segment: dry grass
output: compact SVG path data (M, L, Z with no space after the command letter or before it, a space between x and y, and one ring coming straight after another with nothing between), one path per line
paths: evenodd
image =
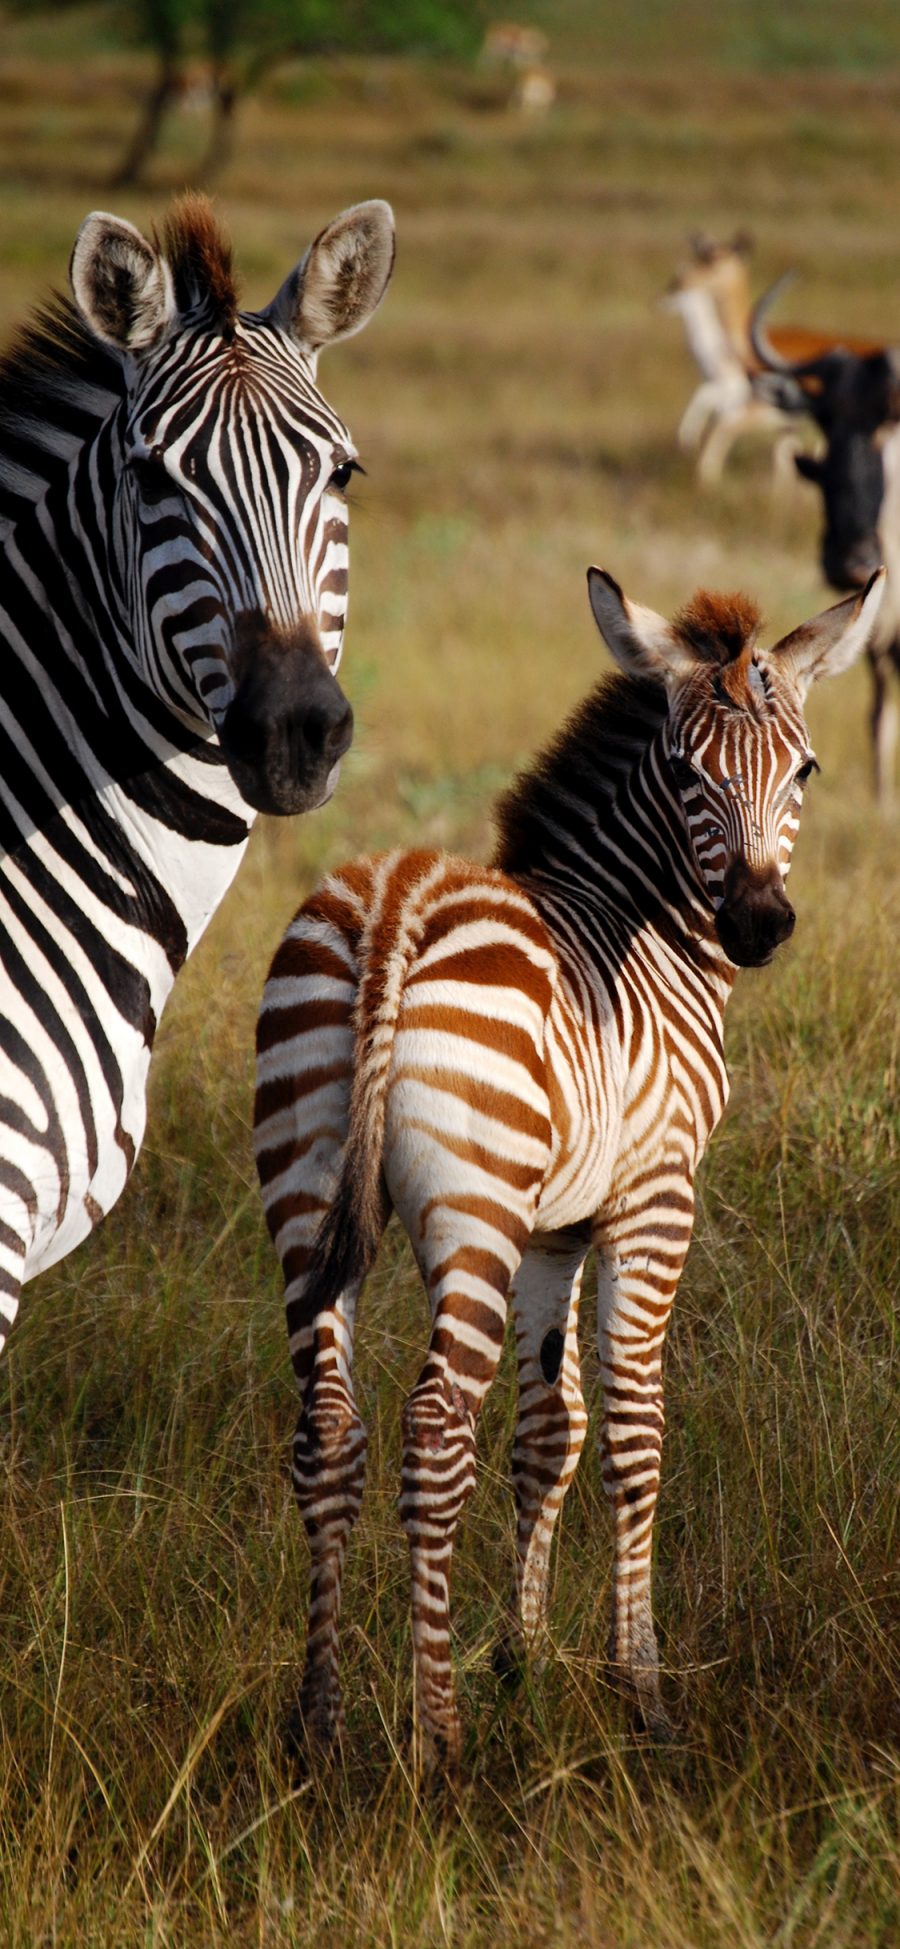
M183 979L159 1037L149 1143L127 1198L90 1244L29 1292L4 1371L0 1844L0 1936L11 1945L502 1945L600 1949L884 1949L897 1940L897 1454L898 1086L896 823L875 816L868 788L863 671L813 701L822 776L811 793L795 870L799 933L773 971L741 981L728 1025L735 1099L702 1175L701 1216L668 1350L669 1429L659 1530L658 1613L684 1742L664 1759L635 1748L600 1677L610 1561L596 1460L589 1454L568 1503L555 1577L556 1661L512 1700L497 1697L488 1657L512 1550L506 1474L512 1407L506 1369L485 1410L481 1486L464 1528L456 1577L459 1679L471 1732L467 1787L457 1808L416 1800L404 1764L409 1675L405 1552L396 1517L399 1405L424 1343L423 1306L400 1241L389 1240L364 1308L358 1380L371 1435L370 1490L348 1578L345 1643L351 1738L345 1769L320 1789L293 1778L280 1734L301 1648L306 1564L284 1472L293 1410L275 1268L259 1212L248 1139L253 1019L267 960L294 905L324 865L360 847L422 839L483 850L494 789L585 689L599 664L583 571L599 558L642 600L670 607L701 581L758 594L777 630L820 607L812 491L773 502L764 452L748 445L714 498L700 495L672 434L693 376L673 321L653 308L693 226L758 231L758 280L796 262L795 314L900 338L894 212L900 148L898 33L890 10L749 6L721 10L706 65L689 53L709 30L707 8L593 9L560 7L561 103L542 125L510 122L483 74L286 70L244 115L238 155L220 193L252 302L264 301L319 223L360 195L387 194L397 205L400 251L394 288L375 326L324 366L324 384L353 427L370 470L353 517L353 597L345 673L361 729L338 800L314 821L259 827L242 877ZM97 204L131 118L140 64L105 44L93 15L2 25L0 326L6 328L64 267L78 220ZM205 133L186 117L173 128L151 188L122 211L147 222L178 183Z

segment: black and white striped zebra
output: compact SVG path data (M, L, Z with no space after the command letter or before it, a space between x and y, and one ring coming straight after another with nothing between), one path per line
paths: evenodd
M0 1340L14 1318L21 1282L63 1257L110 1208L123 1188L143 1137L147 1072L156 1026L175 977L231 883L256 810L287 814L317 807L331 794L352 732L352 713L332 674L340 656L348 580L344 488L356 461L350 435L313 383L319 349L362 328L384 294L394 259L390 208L376 201L345 211L320 234L265 311L239 312L230 254L203 199L184 198L155 240L105 212L85 219L69 267L74 302L60 299L27 328L0 368L0 516L2 543L0 731Z
M292 1479L311 1545L313 1573L301 1711L308 1735L329 1746L342 1730L337 1624L346 1545L361 1502L367 1438L353 1391L353 1337L359 1293L392 1208L406 1227L427 1291L432 1327L425 1362L403 1412L402 1520L410 1542L416 1715L424 1760L455 1762L461 1742L449 1650L449 1582L456 1524L475 1483L475 1426L499 1359L508 1306L515 1320L521 1398L513 1460L518 1519L515 1603L501 1650L504 1663L544 1627L552 1532L586 1435L576 1322L582 1271L591 1243L598 1254L598 1345L604 1394L603 1479L615 1522L611 1665L652 1729L666 1730L651 1604L651 1550L663 1435L662 1351L668 1319L691 1236L696 1168L727 1100L723 1013L738 967L766 964L795 924L785 885L812 758L802 701L810 682L845 667L864 646L878 608L882 582L762 650L757 609L746 599L698 594L672 622L627 601L609 576L590 571L593 613L622 674L600 686L502 802L492 866L421 851L358 859L331 875L298 912L274 959L259 1020L255 1148L267 1219L283 1265L291 1351L301 1396Z

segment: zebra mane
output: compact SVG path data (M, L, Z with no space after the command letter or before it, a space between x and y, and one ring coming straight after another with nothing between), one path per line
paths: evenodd
M179 198L165 218L160 235L154 233L153 242L170 264L179 312L184 316L192 313L217 326L227 335L233 330L237 314L238 296L233 268L231 247L218 226L208 199L200 194L189 192Z
M69 297L57 292L21 329L0 364L0 543L18 520L66 470L75 452L91 437L125 394L121 357L94 336ZM218 326L226 336L232 331L237 313L237 294L230 249L218 227L207 198L189 193L176 202L153 241L170 264L179 311Z
M120 359L93 336L70 299L58 293L24 325L0 364L0 538L67 468L72 456L112 411L125 390Z
M668 713L668 698L664 685L650 679L616 674L603 679L577 708L555 738L515 780L496 804L494 817L498 835L492 863L510 874L523 874L540 865L560 833L560 807L591 812L593 829L602 832L623 781L632 773Z

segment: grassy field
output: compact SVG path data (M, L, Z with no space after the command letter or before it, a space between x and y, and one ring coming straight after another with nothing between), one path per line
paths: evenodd
M89 1245L29 1290L3 1371L0 1581L0 1939L12 1949L43 1945L218 1945L601 1949L886 1949L898 1940L897 1290L900 1225L897 820L875 814L868 781L866 673L858 670L811 701L822 775L810 792L792 883L799 928L773 970L740 980L728 1022L733 1100L702 1173L699 1223L668 1346L668 1429L658 1535L657 1605L670 1701L684 1734L665 1756L641 1750L602 1681L611 1558L595 1453L588 1452L566 1509L555 1572L555 1661L512 1699L497 1694L489 1653L513 1555L507 1474L513 1403L506 1364L483 1417L480 1488L463 1527L456 1572L457 1674L470 1733L466 1786L455 1808L415 1795L402 1744L411 1699L406 1560L398 1519L399 1409L424 1347L424 1307L404 1244L390 1234L364 1308L358 1363L360 1401L370 1429L370 1490L347 1576L345 1650L350 1736L344 1768L320 1786L293 1775L280 1740L302 1649L306 1551L286 1480L293 1407L276 1267L262 1223L249 1143L254 1013L268 960L294 906L324 867L355 850L414 840L485 850L493 794L602 667L583 582L589 560L608 565L632 595L665 610L703 583L755 593L777 633L823 606L812 489L773 499L765 448L747 441L715 495L701 493L672 436L694 378L676 323L655 306L693 227L757 232L757 283L795 264L794 317L900 339L896 198L900 163L900 29L887 5L720 8L711 41L700 6L558 7L559 104L539 123L512 118L490 76L392 65L280 71L242 117L236 157L218 191L252 303L265 302L316 228L346 203L375 193L395 202L400 246L394 288L373 327L323 364L323 387L351 424L368 470L352 514L352 599L344 675L359 729L337 801L306 823L259 825L240 880L182 980L158 1038L148 1143L126 1198ZM0 334L63 274L79 218L111 200L106 182L130 128L145 68L89 14L63 14L51 27L0 17ZM113 205L140 224L159 213L203 146L202 117L176 119L146 190ZM585 1367L596 1371L585 1305Z

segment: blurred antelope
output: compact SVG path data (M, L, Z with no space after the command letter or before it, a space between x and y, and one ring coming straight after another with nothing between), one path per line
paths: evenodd
M794 362L819 358L838 347L865 356L879 350L873 343L801 326L782 326L771 336L778 364L763 362L754 348L751 333L751 301L748 265L754 246L751 234L740 229L729 243L717 243L700 231L691 237L691 260L674 278L662 305L681 314L690 348L704 376L683 417L678 430L679 445L699 453L698 476L707 483L718 480L730 448L743 432L761 429L777 434L773 458L776 480L783 485L800 447L796 432L798 417L808 410L808 398L794 375Z
M510 21L500 21L492 24L486 31L482 49L482 58L488 61L526 68L540 65L547 53L548 39L544 31L535 27Z
M683 450L698 454L697 476L708 485L719 480L730 448L745 431L765 430L777 434L773 455L776 483L784 484L796 445L792 415L804 407L796 388L780 386L754 368L748 328L750 306L746 262L753 244L745 232L738 232L730 244L716 244L698 232L691 239L692 259L676 274L661 304L681 317L689 348L703 377L679 423L677 439Z
M509 21L500 21L487 28L482 48L482 60L514 72L509 105L524 113L532 115L545 113L556 100L556 83L546 63L548 37L540 28Z

